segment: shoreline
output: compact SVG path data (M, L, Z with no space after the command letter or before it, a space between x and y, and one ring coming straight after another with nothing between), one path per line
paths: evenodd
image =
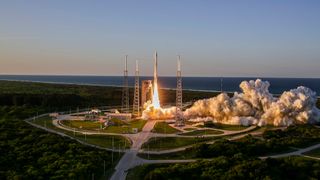
M51 84L71 85L88 86L108 87L114 87L121 88L124 86L114 85L108 85L100 84L82 83L73 83L63 82L45 81L38 81L26 80L22 80L4 79L0 79L0 81L24 82L36 83ZM185 91L202 92L209 92L218 93L222 91L212 90L205 90L187 89L182 89ZM176 90L176 88L161 88L159 89L170 90ZM224 91L223 92L229 93L233 93L235 92L229 91ZM134 86L129 86L129 88L134 88Z
M23 80L3 79L0 79L0 81L22 82L39 83L47 84L66 85L72 85L85 86L89 86L106 87L112 87L121 88L124 86L114 85L97 84L85 83L72 83L64 82L46 81L41 81ZM215 90L206 90L188 89L181 89L184 91L198 92L213 93L221 93L221 91ZM175 91L177 89L175 88L159 88L162 89L167 90L171 90ZM236 91L222 91L225 93L234 93L238 91ZM282 94L274 94L270 93L275 96L279 96ZM320 95L317 95L317 98L320 99ZM134 88L134 86L129 86L129 88Z

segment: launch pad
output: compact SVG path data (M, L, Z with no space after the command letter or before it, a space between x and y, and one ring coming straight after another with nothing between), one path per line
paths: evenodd
M184 124L182 113L182 86L181 65L180 56L178 56L177 63L177 78L176 101L176 106L173 106L165 108L161 106L160 93L159 95L158 73L158 55L156 50L153 57L154 65L153 69L154 71L153 76L153 80L146 80L142 81L140 89L138 62L136 60L135 79L133 109L133 115L137 118L141 118L147 120L175 120L177 126L183 126ZM128 81L127 56L125 56L125 60L124 79L122 99L125 100L129 99L128 94ZM127 102L126 101L122 103L122 112L127 113L126 109L131 109L126 106ZM139 112L141 108L141 117Z

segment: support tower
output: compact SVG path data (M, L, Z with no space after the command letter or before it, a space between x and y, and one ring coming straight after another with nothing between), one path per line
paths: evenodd
M184 126L185 124L182 113L182 80L181 69L181 65L180 56L177 56L177 80L176 97L176 114L175 119L176 121L175 125L178 126Z
M125 57L125 62L124 75L123 82L122 99L122 107L121 109L123 113L129 113L129 92L128 81L128 77L127 60L127 54Z
M135 78L135 84L134 89L135 89L134 93L133 108L133 115L138 116L140 116L140 93L139 76L139 72L138 61L136 61Z

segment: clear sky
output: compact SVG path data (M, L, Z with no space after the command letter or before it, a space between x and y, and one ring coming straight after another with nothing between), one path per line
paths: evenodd
M0 74L47 74L86 75L122 75L124 55L128 54L129 66L129 74L133 74L135 60L139 60L141 75L152 75L152 57L154 50L158 51L160 76L173 76L176 72L176 55L180 54L182 58L182 68L184 76L219 76L308 77L320 77L320 0L314 0L219 0L126 0L103 1L85 0L2 0L0 4Z

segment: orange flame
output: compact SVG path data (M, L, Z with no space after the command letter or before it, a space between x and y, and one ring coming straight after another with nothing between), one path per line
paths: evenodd
M152 104L155 109L159 109L161 108L160 103L158 90L158 86L156 80L154 83L153 91Z

